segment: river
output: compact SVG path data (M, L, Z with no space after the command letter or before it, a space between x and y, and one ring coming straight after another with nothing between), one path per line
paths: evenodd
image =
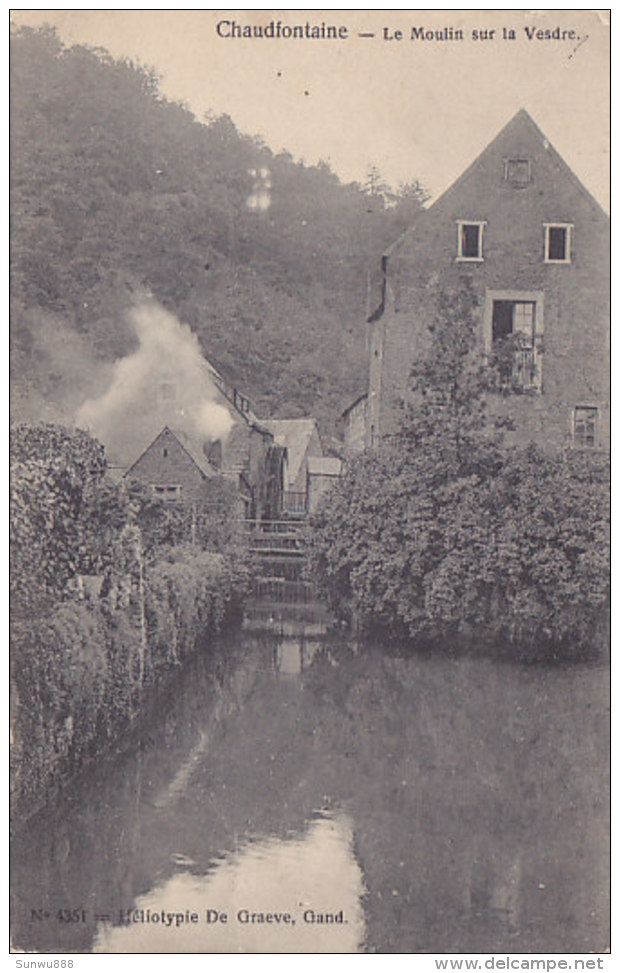
M521 666L473 658L398 657L379 644L362 647L317 619L259 624L230 636L179 673L116 755L94 765L18 833L12 852L12 948L44 952L293 952L602 951L608 947L608 667Z

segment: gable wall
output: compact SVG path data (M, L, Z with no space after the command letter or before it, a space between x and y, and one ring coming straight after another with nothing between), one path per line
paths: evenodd
M476 296L481 349L485 342L485 298L489 290L542 294L544 319L543 394L497 396L492 406L496 412L514 415L521 442L533 438L555 448L565 441L574 404L606 404L609 398L608 322L609 318L609 231L607 218L581 190L540 139L517 126L514 134L488 149L474 170L431 208L388 265L388 306L384 317L374 325L371 342L369 426L374 425L380 436L392 431L398 418L397 400L407 394L411 364L423 351L438 294L464 276L471 280ZM567 266L543 263L544 222L573 222L571 261ZM485 221L482 263L457 263L457 220ZM523 156L532 159L532 183L525 188L514 188L503 181L503 158Z
M166 486L182 486L182 500L198 500L201 496L205 479L201 472L170 431L164 431L151 445L132 468L129 476L149 486L159 485ZM167 456L163 456L166 449Z

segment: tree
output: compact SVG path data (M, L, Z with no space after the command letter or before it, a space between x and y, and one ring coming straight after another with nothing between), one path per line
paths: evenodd
M397 446L405 453L423 448L447 463L446 472L453 476L478 471L488 465L492 471L498 461L499 431L489 423L485 397L492 384L491 369L481 356L475 312L477 303L470 281L464 277L456 288L443 290L438 297L434 316L429 325L426 353L414 363L411 372L409 397L402 407L402 418L396 437Z
M383 196L370 197L360 185L343 185L327 164L302 165L285 152L276 154L258 140L242 134L228 116L211 117L202 125L186 108L163 99L154 72L83 46L64 47L53 31L18 30L11 39L11 91L12 345L15 375L28 392L53 404L46 416L71 424L74 419L65 390L75 388L70 376L46 360L40 321L61 320L66 331L89 345L95 359L110 362L129 352L134 338L124 319L133 292L148 291L165 307L189 322L200 338L206 354L248 393L259 414L316 414L327 427L364 382L365 362L359 327L366 310L368 265L379 267L381 253L405 226L397 214L413 200L411 194L388 207ZM255 181L250 172L268 173L269 207L255 210L248 205ZM19 418L33 418L22 411L25 395L13 402ZM28 350L33 344L41 353L35 360Z
M82 548L85 504L92 481L101 481L105 470L103 446L81 431L70 432L62 427L50 425L34 426L17 425L11 432L11 504L10 535L12 603L14 608L31 610L43 601L57 597L68 581L77 572Z
M467 284L442 296L430 326L426 355L413 367L410 402L403 410L402 425L393 439L355 460L314 519L309 549L313 575L326 596L349 611L365 627L382 625L389 634L444 649L463 647L566 659L595 654L604 648L609 605L607 479L606 464L596 456L550 456L535 447L507 447L486 417L487 371L477 355L473 299Z

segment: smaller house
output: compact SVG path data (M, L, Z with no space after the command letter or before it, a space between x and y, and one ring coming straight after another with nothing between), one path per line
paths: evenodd
M126 472L123 478L136 480L148 485L156 496L169 503L198 503L204 494L204 482L218 474L202 451L183 432L175 432L166 426L162 430Z
M323 495L334 485L341 474L342 468L342 462L339 458L322 456L320 457L309 457L307 463L307 508L309 513L314 513Z
M301 418L297 419L274 419L264 420L265 425L273 435L276 444L286 449L287 457L282 511L285 516L294 517L304 517L307 511L307 503L308 463L311 458L323 457L323 449L316 422L313 418Z

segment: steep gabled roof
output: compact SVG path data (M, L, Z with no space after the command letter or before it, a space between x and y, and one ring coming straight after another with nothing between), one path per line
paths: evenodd
M211 362L203 355L203 366L210 380L231 406L238 417L261 433L269 432L265 423L257 418L250 406L249 399L224 378ZM246 404L243 408L242 403Z
M533 135L543 146L550 157L596 210L598 214L607 215L599 203L586 188L550 142L526 110L522 107L500 131L496 136L453 183L432 204L428 209L429 213L437 206L460 188L461 184L466 181L471 172L476 169L486 155L495 148L496 144L520 134L526 137Z
M198 469L201 474L205 477L211 477L217 475L217 472L209 462L206 456L199 449L196 444L191 442L190 438L182 432L178 431L174 431L166 425L155 438L143 451L127 470L123 476L128 477L134 469L151 448L155 447L159 440L166 436L172 436L181 448L187 455L189 459Z
M389 257L403 245L413 234L419 222L431 218L435 211L442 208L461 188L484 162L487 155L492 153L504 142L509 143L520 138L526 143L533 139L540 144L551 161L579 192L598 216L608 217L603 208L566 163L525 109L521 108L452 184L420 215L419 220L386 249L383 256L384 260Z
M300 418L298 419L273 419L265 420L265 424L278 444L286 447L288 451L288 474L290 482L295 482L303 460L311 441L313 434L319 432L314 418Z
M217 472L205 455L199 443L180 430L169 430L202 473L208 477L216 475L218 471Z

